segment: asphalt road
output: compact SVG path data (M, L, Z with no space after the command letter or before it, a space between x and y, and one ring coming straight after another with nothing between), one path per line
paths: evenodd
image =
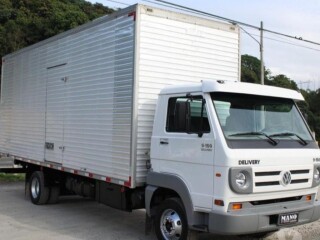
M154 234L147 236L144 234L145 212L141 210L128 213L116 210L97 203L90 200L78 197L65 197L61 198L58 204L52 205L36 206L24 197L24 183L0 183L0 239L7 240L68 240L146 240L156 239ZM266 240L291 240L320 239L320 221L295 228L282 230L266 238ZM248 238L226 237L204 234L197 236L198 240L208 240L212 239L219 240L250 239Z

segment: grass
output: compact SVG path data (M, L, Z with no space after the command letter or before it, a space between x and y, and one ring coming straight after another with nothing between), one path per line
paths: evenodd
M15 182L24 181L25 177L25 174L12 174L0 173L0 182Z

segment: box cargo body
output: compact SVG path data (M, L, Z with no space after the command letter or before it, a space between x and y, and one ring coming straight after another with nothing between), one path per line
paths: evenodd
M150 145L157 95L164 86L173 84L199 82L205 79L210 79L238 81L240 77L239 30L237 26L192 16L140 5L135 5L51 38L7 56L3 58L0 113L0 152L25 161L34 162L40 165L52 166L60 170L69 171L99 179L104 179L133 188L144 184L146 175L146 162L149 158Z

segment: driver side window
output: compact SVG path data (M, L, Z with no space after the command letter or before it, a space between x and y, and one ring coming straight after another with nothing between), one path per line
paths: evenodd
M166 127L166 132L176 132L195 133L202 132L206 133L210 132L210 128L208 119L207 115L206 106L202 96L193 96L191 97L180 97L170 98L168 104L167 118Z

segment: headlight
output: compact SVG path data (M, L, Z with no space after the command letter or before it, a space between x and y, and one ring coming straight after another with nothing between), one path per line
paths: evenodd
M231 189L235 192L241 194L245 194L252 193L253 189L252 178L252 169L250 168L240 168L235 167L237 168L231 168L229 174L229 184Z
M320 165L314 165L313 178L313 182L312 187L315 187L319 185L320 183Z
M317 167L314 171L314 179L315 181L319 181L320 179L320 173L318 168Z
M244 189L242 188L246 188L246 182L247 184L246 175L241 172L237 174L235 178L236 184L239 186L237 187Z

